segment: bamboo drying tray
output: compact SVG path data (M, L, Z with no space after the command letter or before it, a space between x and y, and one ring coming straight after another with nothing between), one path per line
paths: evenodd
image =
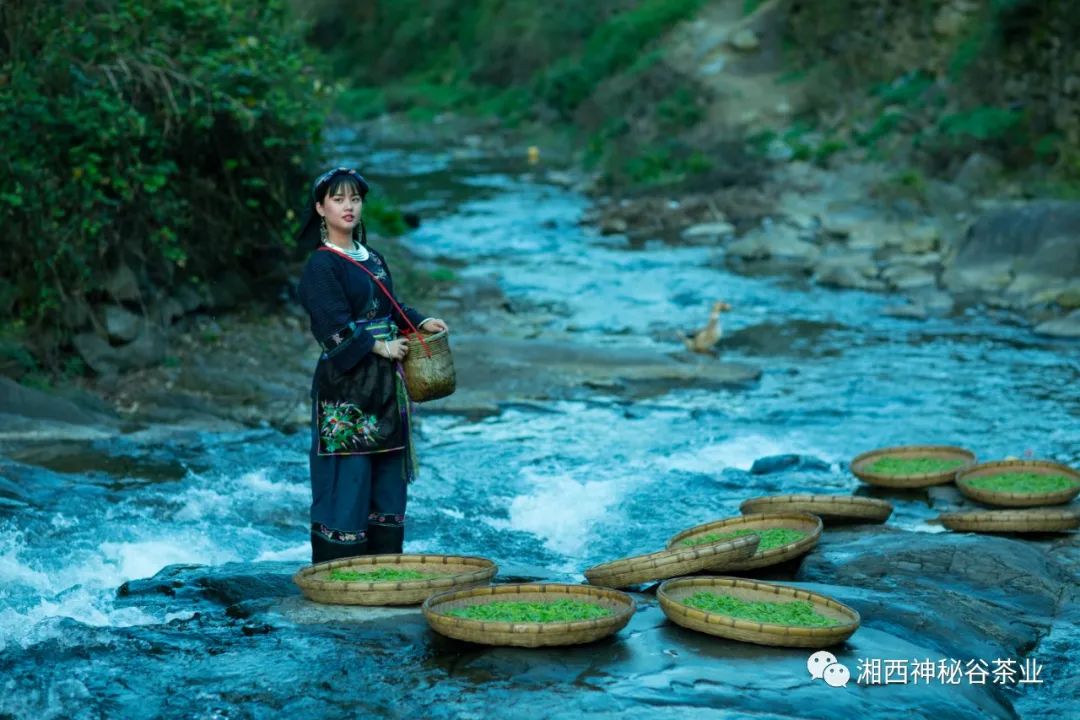
M619 588L689 574L713 567L729 567L753 556L760 541L759 536L748 536L688 547L672 548L669 543L668 549L648 554L625 558L596 565L583 572L590 584Z
M744 514L796 511L807 512L821 517L824 522L845 522L856 521L880 523L886 521L893 511L893 505L885 500L853 496L821 494L791 494L757 497L746 500L740 506L740 511Z
M1038 508L1022 510L994 510L948 513L941 514L938 519L946 527L953 531L986 533L1007 532L1021 533L1060 532L1074 530L1080 527L1080 511L1063 509Z
M689 528L672 537L667 544L668 548L678 547L681 542L699 535L730 532L738 530L765 530L773 528L786 528L803 531L808 534L799 540L778 547L757 552L748 558L722 564L709 564L706 569L717 572L746 570L769 566L801 556L815 547L820 538L823 526L820 517L806 512L788 511L784 512L756 513L707 523Z
M1006 507L1026 507L1065 504L1080 495L1080 473L1068 466L1054 462L1033 460L1005 460L978 464L959 473L956 479L956 484L964 495L974 500L990 505ZM1058 475L1068 477L1073 483L1072 487L1048 493L1018 493L994 491L972 486L969 481L975 478L1009 473L1011 472L1028 472L1041 475Z
M734 640L764 645L807 648L821 648L845 642L860 626L860 617L857 611L827 596L788 586L730 577L694 577L669 580L661 585L657 593L661 608L667 617L677 624L690 629ZM702 611L686 605L681 601L699 592L711 592L730 596L749 601L786 602L801 600L810 602L816 612L842 624L830 627L812 627L763 623L737 618L719 613Z
M633 599L625 593L608 588L556 583L520 583L496 585L441 593L430 597L422 604L422 613L432 629L446 636L475 643L529 647L568 645L587 643L618 632L628 623L636 608ZM591 620L564 622L489 622L456 617L445 614L447 610L479 604L510 601L535 602L553 601L567 599L592 603L613 611L612 616Z
M937 445L912 445L910 446L899 446L879 449L860 454L853 459L850 466L852 473L864 483L885 487L898 488L920 488L943 484L953 481L958 473L975 463L976 456L971 452L961 447ZM965 464L948 471L908 475L891 475L873 472L867 469L872 462L885 457L929 457L939 459L951 459L964 460Z
M431 554L386 554L345 558L321 563L303 568L294 575L293 579L307 598L319 603L353 605L404 605L421 603L432 594L445 591L488 583L497 574L497 566L490 560L478 557ZM340 581L328 579L332 570L372 571L385 568L437 573L441 576L425 580L375 581Z

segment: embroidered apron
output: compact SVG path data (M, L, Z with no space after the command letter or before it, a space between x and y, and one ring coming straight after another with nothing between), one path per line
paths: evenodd
M335 347L325 350L316 371L314 384L319 455L345 455L368 454L408 449L409 455L406 470L409 481L416 477L416 458L410 436L411 408L400 364L371 352L362 357L352 369L345 373L338 372L329 360L337 349L343 347L346 338L339 338ZM363 328L373 335L377 342L392 341L397 337L398 328L389 316L368 321L353 321L344 333L353 334Z

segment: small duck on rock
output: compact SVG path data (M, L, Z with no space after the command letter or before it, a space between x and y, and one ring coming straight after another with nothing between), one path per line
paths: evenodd
M719 320L721 313L730 311L731 307L727 302L718 301L713 304L709 320L706 326L689 334L680 333L680 337L686 346L688 350L699 353L708 354L715 354L715 347L722 336L722 328Z

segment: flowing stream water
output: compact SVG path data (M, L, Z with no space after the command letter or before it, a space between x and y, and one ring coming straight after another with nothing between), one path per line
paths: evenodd
M578 226L588 199L529 171L523 161L422 148L370 148L345 131L334 142L341 162L356 164L425 221L406 241L418 254L455 263L460 278L494 278L517 309L548 313L547 332L586 344L629 346L664 354L679 349L676 330L702 324L712 300L728 301L720 357L761 366L759 382L725 389L678 388L635 402L600 390L580 400L519 404L479 420L444 413L424 416L420 448L425 476L412 488L406 550L488 555L502 565L537 566L576 582L585 567L608 559L662 548L666 538L683 527L735 513L745 497L781 492L877 492L859 486L845 465L856 453L881 446L912 443L958 444L988 459L1027 455L1080 466L1080 358L1075 343L1038 337L1016 322L978 310L918 322L881 315L894 296L819 288L791 276L745 276L726 270L719 249L665 241L634 243ZM117 604L116 587L174 564L307 560L307 436L264 429L224 433L150 426L126 436L88 430L80 437L22 437L0 441L0 652L33 655L36 647L79 626L118 627L164 624L185 614ZM925 493L895 494L892 524L923 532L940 532ZM793 452L824 461L819 467L774 475L750 474L755 458Z

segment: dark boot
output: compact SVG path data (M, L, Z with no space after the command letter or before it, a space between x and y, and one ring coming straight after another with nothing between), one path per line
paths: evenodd
M404 525L387 525L369 524L367 533L369 554L401 554L403 546Z
M344 558L370 554L368 548L369 542L365 540L355 543L339 543L331 542L320 533L312 531L310 535L312 550L312 564Z

